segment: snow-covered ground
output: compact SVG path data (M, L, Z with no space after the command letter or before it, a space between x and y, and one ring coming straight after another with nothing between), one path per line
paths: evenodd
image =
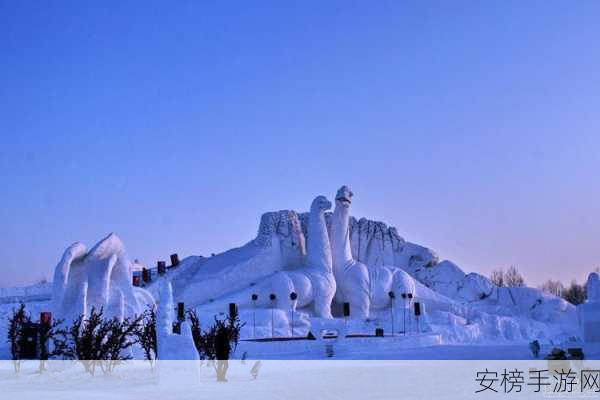
M531 385L530 371L572 367L578 378L580 369L598 369L600 362L577 362L559 365L540 361L525 360L475 361L428 360L392 361L381 360L373 361L276 361L262 360L259 369L254 359L245 362L231 361L227 376L228 382L216 382L214 367L196 362L163 362L152 372L147 363L135 362L118 366L112 376L97 375L93 377L85 373L82 366L75 363L54 362L44 374L37 373L37 362L24 363L20 374L15 374L9 362L0 363L0 384L4 398L33 399L64 399L68 398L111 399L229 399L261 400L274 398L294 400L315 399L377 399L382 400L403 398L418 399L462 399L513 398L524 399L589 397L598 396L594 391L580 392L579 379L571 391L554 392L555 388L559 390L560 381L549 376L549 386L540 393ZM519 389L505 394L501 382L504 370L522 372L523 382ZM476 379L481 371L497 372L499 379L492 385L498 392L486 391L477 393L482 387ZM252 375L253 367L257 374Z

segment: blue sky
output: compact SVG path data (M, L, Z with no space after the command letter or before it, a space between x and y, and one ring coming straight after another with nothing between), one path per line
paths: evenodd
M344 183L355 191L354 214L388 222L407 239L430 247L467 270L488 273L491 269L516 265L532 285L548 278L581 279L600 264L600 142L599 3L594 1L402 2L116 2L25 2L0 0L0 114L1 260L0 286L29 283L51 274L65 247L78 239L91 246L112 230L122 237L131 256L151 264L175 251L182 256L220 252L254 238L261 212L279 209L306 210L316 194L331 196Z

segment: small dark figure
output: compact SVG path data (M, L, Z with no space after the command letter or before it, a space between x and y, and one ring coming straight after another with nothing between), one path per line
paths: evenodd
M250 372L253 378L253 379L257 379L260 369L262 365L262 362L259 360L260 361L256 361L252 368Z
M241 359L241 363L244 365L246 364L247 354L246 350L242 355Z
M230 339L230 335L228 329L224 326L220 326L216 332L215 341L215 350L217 362L217 381L222 382L227 382L226 376L228 368L228 361L230 356L231 348Z
M540 345L538 340L535 340L529 344L529 347L535 358L539 358L540 349Z

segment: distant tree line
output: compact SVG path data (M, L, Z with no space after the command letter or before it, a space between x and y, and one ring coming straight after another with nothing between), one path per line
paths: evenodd
M525 282L523 277L520 273L515 266L511 266L505 272L503 269L499 269L493 270L490 276L490 279L492 283L499 287L521 287L525 286Z
M568 286L563 285L563 283L557 280L549 279L537 288L545 292L562 298L574 305L581 304L586 301L587 297L585 284L580 284L573 280L571 282ZM512 266L505 271L502 269L493 270L490 275L490 279L492 283L499 287L521 287L525 286L525 280L521 274L515 266Z
M561 297L572 304L577 305L581 304L587 300L586 286L584 284L580 284L575 281L577 280L572 280L569 286L565 286L559 281L550 279L538 287L543 291L560 297Z

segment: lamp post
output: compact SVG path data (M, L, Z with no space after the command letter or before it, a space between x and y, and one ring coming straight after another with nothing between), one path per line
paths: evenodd
M406 335L406 301L407 295L406 293L402 293L401 296L403 300L403 335Z
M416 327L417 333L420 333L419 318L421 314L421 303L417 302L415 302L414 305L414 311L416 322Z
M396 335L395 334L394 327L394 309L395 293L392 291L391 290L388 294L391 300L391 328L392 336Z
M276 299L276 295L272 293L269 297L271 301L271 322L272 322L271 326L272 336L272 340L274 337L274 303Z
M253 307L253 338L256 339L256 302L258 299L258 295L256 294L252 294L251 299L252 299Z
M290 293L291 307L291 333L292 339L294 336L294 304L298 297L296 292L292 292Z
M347 320L347 319L350 315L350 303L348 302L344 302L343 305L343 312L345 324L344 322L344 328L346 331L346 336L348 335Z
M409 303L409 310L410 312L411 303L413 298L413 294L412 293L408 293L407 296ZM409 318L409 330L412 326L411 318ZM409 312L409 317L410 317L410 313Z

